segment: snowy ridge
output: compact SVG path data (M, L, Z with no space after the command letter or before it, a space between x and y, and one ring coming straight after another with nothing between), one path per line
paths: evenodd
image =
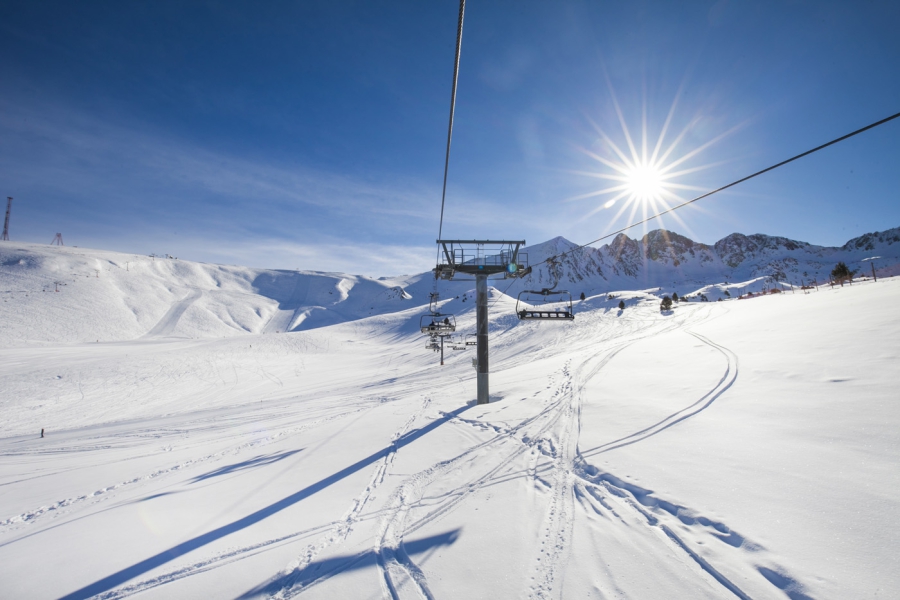
M590 295L617 290L631 290L656 288L686 296L695 292L701 287L716 284L736 284L766 277L797 285L815 280L825 281L836 262L843 261L863 275L868 275L868 264L859 261L877 255L882 258L875 265L885 275L892 274L900 262L900 227L867 235L852 239L841 247L821 247L776 236L731 234L711 246L693 241L677 233L660 229L649 232L638 241L620 233L610 243L597 248L581 248L561 258L552 273L546 264L536 267L533 274L510 288L511 292L523 289L537 289L551 285L558 279L560 289ZM573 243L560 237L525 249L531 264L536 264L548 258L576 247Z
M0 314L7 325L0 333L0 342L9 343L28 341L58 342L109 341L163 337L200 338L231 336L244 333L273 333L304 330L409 308L410 297L399 283L352 275L304 271L269 270L207 264L167 258L142 256L87 249L0 242Z

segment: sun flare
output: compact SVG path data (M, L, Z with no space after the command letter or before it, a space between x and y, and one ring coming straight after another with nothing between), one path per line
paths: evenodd
M591 120L591 124L598 135L589 148L581 148L584 153L599 164L598 170L572 172L607 181L606 185L599 189L573 197L568 200L601 200L585 215L585 219L603 210L615 208L615 215L610 218L607 230L623 217L632 222L639 213L645 219L653 213L664 213L687 200L680 193L706 191L679 179L716 166L722 162L696 164L697 156L738 128L733 128L695 147L685 149L682 144L701 119L695 118L686 123L681 131L673 133L673 120L680 92L676 96L656 137L655 143L649 138L646 98L636 136L626 124L626 120L610 83L610 94L622 134L618 144L602 128ZM689 232L689 227L677 214L671 213L671 217Z
M665 191L663 175L655 166L648 164L637 164L626 172L625 177L625 184L629 193L638 200L645 201L659 197L663 195Z

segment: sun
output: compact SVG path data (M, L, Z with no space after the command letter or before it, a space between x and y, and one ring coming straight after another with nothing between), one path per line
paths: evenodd
M570 171L575 174L583 175L607 181L607 187L574 197L569 200L606 199L587 213L585 219L601 211L617 207L616 214L610 219L607 230L628 212L627 219L631 222L639 212L646 218L651 214L669 212L673 205L682 203L685 199L679 194L688 191L706 191L701 188L678 181L682 177L716 166L723 163L707 163L698 165L694 162L698 155L737 129L733 128L693 148L683 150L683 143L698 122L698 118L692 119L680 132L672 133L673 120L680 93L676 94L665 120L656 137L655 143L649 139L646 98L636 136L632 134L610 83L610 94L622 134L618 144L599 125L590 121L596 133L591 149L581 148L584 153L599 164L600 169L588 171ZM671 217L684 227L688 226L674 212Z
M629 194L639 201L647 201L653 199L661 198L666 191L664 184L664 174L655 166L651 164L644 164L640 163L629 168L625 174L625 185Z

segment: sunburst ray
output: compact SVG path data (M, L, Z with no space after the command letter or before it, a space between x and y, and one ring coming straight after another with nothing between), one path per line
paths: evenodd
M687 182L677 180L720 166L728 161L714 161L693 165L699 155L742 127L738 125L694 148L682 149L684 141L701 121L702 116L694 116L672 139L671 134L675 126L677 108L684 92L684 81L678 88L658 134L651 135L646 86L642 89L637 136L633 135L605 67L603 73L608 86L610 102L622 134L616 142L594 119L586 118L595 132L600 145L596 149L578 148L602 167L596 171L570 171L578 174L611 182L602 188L568 198L567 202L597 198L598 205L588 210L585 219L607 209L615 209L615 214L604 229L608 232L626 213L631 223L638 213L645 219L651 214L668 211L674 206L685 201L676 191L702 191L706 189ZM680 216L674 216L674 222L690 232L688 225Z

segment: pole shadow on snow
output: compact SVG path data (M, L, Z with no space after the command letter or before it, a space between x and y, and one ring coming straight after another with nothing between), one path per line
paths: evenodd
M188 553L257 523L303 500L377 461L404 446L416 440L467 410L470 406L463 406L438 418L431 423L402 435L390 445L325 478L244 517L176 545L153 556L121 570L64 596L59 600L72 600L83 599L100 594Z
M219 468L191 479L188 483L196 483L210 478L235 472L254 467L267 465L284 459L303 450L303 449L296 450L259 456L249 460ZM42 534L51 529L68 525L82 519L93 517L99 514L126 506L145 502L172 495L183 493L188 490L161 492L132 500L115 504L87 515L80 516L56 525L52 525L45 528L6 542L0 543L1 547L17 542L34 535Z
M379 551L372 549L353 555L344 555L312 562L298 571L277 577L252 589L238 597L238 600L246 600L261 596L270 597L285 589L306 587L344 572L367 568L375 568L381 559ZM402 542L397 552L405 562L410 556L424 553L442 546L449 546L456 542L461 529L456 529L422 539Z
M248 460L219 468L193 478L189 483L195 483L219 476L259 466L269 465L289 457L301 451L302 449L287 451L266 455L262 455Z

